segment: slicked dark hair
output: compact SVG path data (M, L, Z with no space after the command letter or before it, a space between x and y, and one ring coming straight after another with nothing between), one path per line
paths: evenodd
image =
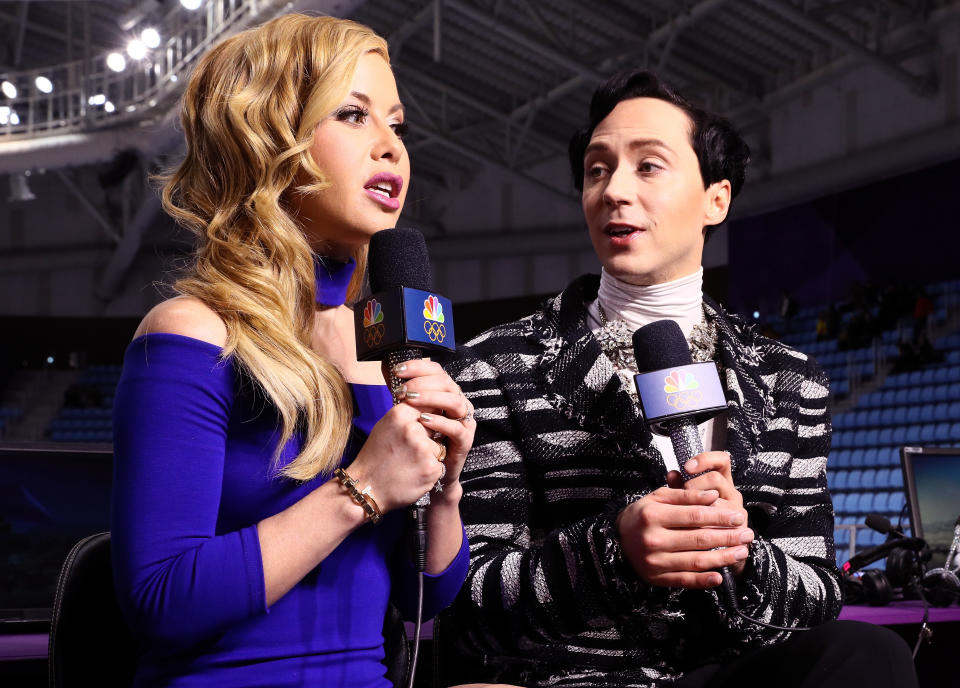
M576 188L582 192L584 177L583 161L586 148L596 127L622 101L635 98L656 98L672 104L686 113L691 122L690 143L697 157L704 190L714 183L727 179L731 185L731 199L737 195L743 185L746 167L750 159L750 148L733 126L725 119L695 106L652 72L639 69L628 69L615 74L599 86L592 96L588 125L574 134L569 145L569 158Z

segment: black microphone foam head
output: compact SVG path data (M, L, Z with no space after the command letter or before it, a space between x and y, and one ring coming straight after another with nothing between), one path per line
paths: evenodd
M694 363L686 340L678 324L672 320L658 320L637 329L633 335L633 345L638 374L678 366L688 365Z
M396 287L408 287L425 291L432 291L432 282L429 258L423 235L415 228L397 228L379 231L371 237L368 256L370 288L373 293Z
M887 534L894 530L890 520L883 516L878 514L870 514L865 517L865 524L871 529L880 533Z

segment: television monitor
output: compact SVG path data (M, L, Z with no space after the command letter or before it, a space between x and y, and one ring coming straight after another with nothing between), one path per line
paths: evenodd
M28 632L26 627L48 623L60 569L71 547L85 536L109 530L112 471L112 448L108 445L36 443L19 445L0 444L0 588L0 633Z
M930 563L931 567L943 566L954 535L954 528L960 513L960 448L903 447L900 453L911 529L914 536L924 538L931 547L936 549Z

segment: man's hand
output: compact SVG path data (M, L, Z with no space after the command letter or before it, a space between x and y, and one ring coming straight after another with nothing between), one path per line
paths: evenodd
M662 487L626 507L619 515L617 525L625 555L641 579L652 585L698 589L711 588L721 584L722 579L716 569L730 565L736 574L742 571L749 552L746 545L753 540L754 534L746 525L747 515L742 505L742 498L733 485L728 454L724 452L706 452L692 459L684 468L690 473L710 471L683 484L677 472L668 475L669 487Z

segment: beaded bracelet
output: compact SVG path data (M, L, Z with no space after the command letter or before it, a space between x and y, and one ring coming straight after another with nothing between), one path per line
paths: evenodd
M367 518L374 524L379 523L382 518L382 513L372 494L370 486L368 486L359 492L356 487L357 481L349 476L342 468L337 468L333 473L338 480L347 490L354 501L363 508Z

